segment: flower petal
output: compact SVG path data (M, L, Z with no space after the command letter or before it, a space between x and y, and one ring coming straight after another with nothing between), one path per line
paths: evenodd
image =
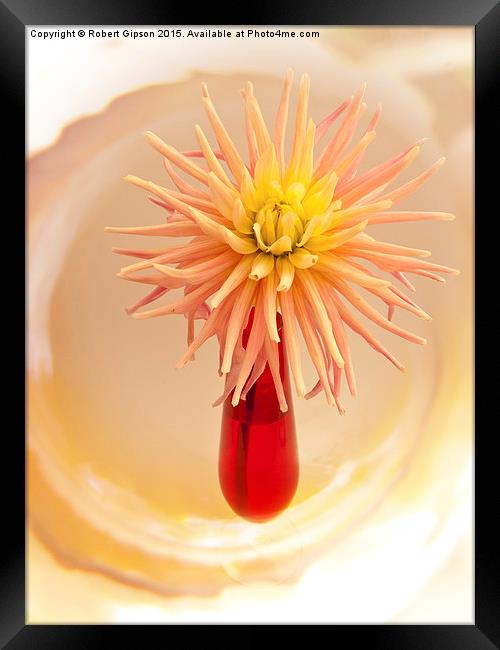
M279 171L274 144L269 143L262 154L256 162L254 174L254 183L257 191L265 195L270 195L272 184L279 182Z
M262 306L261 285L258 286L255 304L254 317L246 348L244 359L241 365L237 383L235 387L232 399L233 406L237 405L246 382L250 374L256 359L261 349L264 342L265 332L265 320Z
M342 279L354 282L363 287L372 287L389 286L391 283L385 280L370 275L361 271L353 266L345 259L332 253L319 253L318 260L316 268L328 278L332 281Z
M310 238L307 243L308 249L312 252L320 252L332 250L351 240L356 235L362 231L368 225L368 220L365 219L364 221L350 228L346 228L338 231L332 235L318 235Z
M182 154L173 147L167 144L160 138L153 133L148 131L144 134L147 141L158 151L181 169L201 182L207 184L208 181L207 172L193 162L186 156Z
M286 74L281 97L277 113L273 140L276 148L279 167L280 171L283 172L285 166L284 157L284 144L288 115L290 95L293 82L293 71L288 67Z
M202 100L221 150L228 165L237 182L240 182L244 163L238 151L218 115L210 98L206 84L202 84L202 90L203 96Z
M280 341L276 320L276 279L274 270L267 275L263 281L263 290L262 294L264 314L269 336L271 341L278 342Z
M284 391L280 373L278 348L277 343L273 341L266 335L264 339L264 344L267 356L269 366L273 379L280 408L282 412L288 411L288 407Z
M315 282L312 272L297 271L297 279L303 290L303 294L308 302L315 319L316 326L322 337L326 345L327 350L340 368L344 368L344 362L333 333L332 325L331 323L321 295Z
M202 329L189 346L187 350L177 363L175 367L180 368L184 366L194 354L196 350L222 327L224 327L229 312L233 305L236 295L232 295L218 307L210 313Z
M253 258L253 262L250 273L248 277L253 280L260 280L264 278L270 274L274 270L275 259L273 255L269 253L262 253Z
M232 187L230 188L218 178L214 172L209 172L208 177L208 184L211 198L216 207L222 215L224 215L228 220L232 220L234 201L238 198L238 194Z
M276 261L276 270L279 276L279 281L277 289L278 292L287 292L290 288L294 279L295 272L295 268L293 264L289 261L288 256L283 255L278 257Z
M232 221L235 227L240 233L245 234L253 234L253 223L252 219L248 216L246 211L240 198L237 198L234 203L233 207L232 216Z
M231 369L233 354L238 339L241 335L244 322L248 314L256 289L256 283L247 280L244 284L242 289L239 291L232 310L227 322L223 359L220 370L222 374L227 374Z
M289 259L294 266L299 269L305 269L309 268L314 265L318 262L318 256L312 253L305 248L297 248L289 255Z
M197 123L195 126L195 131L201 150L210 170L225 184L229 187L233 187L230 180L212 149L201 127Z
M254 96L247 96L246 103L249 115L249 118L254 130L259 154L262 155L267 148L271 141L269 134L258 103Z
M300 350L296 325L296 320L293 297L291 293L280 293L279 300L283 321L283 331L287 353L289 358L292 374L298 395L302 397L306 394L306 389L301 366Z
M281 255L288 252L292 252L292 240L288 235L284 235L278 239L274 241L274 242L269 248L269 252L277 256Z
M249 255L242 257L231 273L226 278L219 290L212 297L209 302L211 307L215 308L237 287L245 280L252 265L254 260L255 255Z
M311 320L304 302L302 291L297 289L294 282L292 289L294 301L295 311L302 333L312 361L317 371L323 387L328 403L333 404L334 400L320 343L313 324Z

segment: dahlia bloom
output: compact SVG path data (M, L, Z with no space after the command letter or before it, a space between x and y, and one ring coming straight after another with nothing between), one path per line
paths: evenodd
M440 212L388 211L421 185L444 161L443 157L419 176L391 190L387 187L416 157L423 141L418 142L388 160L362 173L358 171L366 148L373 141L381 110L378 106L362 136L351 145L366 105L363 101L364 86L316 125L308 116L309 76L301 76L295 119L289 155L284 152L293 72L287 71L272 133L268 129L249 81L243 91L248 160L239 153L217 113L205 83L202 87L202 100L220 149L215 150L198 124L195 128L199 149L182 153L147 131L146 140L162 155L165 167L177 191L131 175L125 179L153 194L149 199L167 212L164 224L127 228L107 228L109 232L191 239L186 243L168 248L137 250L114 248L114 252L141 259L121 269L118 277L152 286L152 291L126 311L138 319L181 313L187 318L188 347L176 367L185 365L205 341L216 334L220 348L219 374L225 376L224 392L214 405L222 403L232 392L232 404L240 402L269 363L282 411L288 410L279 371L277 313L281 313L283 335L297 394L308 399L323 391L329 404L335 404L341 414L345 412L339 397L343 372L351 395L357 394L346 325L399 369L405 368L355 316L356 310L377 325L413 343L426 344L425 339L396 325L392 319L396 306L428 321L431 317L393 283L394 279L411 291L415 290L405 273L413 273L444 283L443 273L458 274L456 270L424 260L430 252L376 240L366 233L367 226L394 222L454 219L452 214ZM301 369L300 332L318 376L316 385L307 391ZM183 287L183 296L155 309L137 311L171 291ZM360 289L377 297L388 309L385 317L361 296ZM241 339L252 309L255 315L246 348ZM320 146L335 121L341 122L324 146ZM391 280L365 266L368 261ZM205 321L199 332L195 333L195 320Z

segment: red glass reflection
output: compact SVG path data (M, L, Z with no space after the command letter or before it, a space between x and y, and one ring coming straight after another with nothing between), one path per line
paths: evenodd
M286 413L280 411L272 376L268 364L260 377L242 401L234 408L231 403L232 395L224 402L219 453L219 480L222 491L231 508L240 516L251 521L262 522L277 516L286 508L294 496L298 483L299 469L295 425L288 367L284 345L281 341L279 345L280 372L289 409ZM243 345L247 342L253 319L252 313L244 334ZM278 314L278 324L281 329L281 318Z

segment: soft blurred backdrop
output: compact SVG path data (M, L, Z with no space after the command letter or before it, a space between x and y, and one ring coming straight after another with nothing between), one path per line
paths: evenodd
M472 480L473 476L472 385L473 111L473 29L464 28L321 28L319 39L39 39L28 36L29 259L28 306L29 405L28 458L28 619L30 623L247 621L404 622L471 622L473 618ZM460 268L463 274L444 285L417 279L418 303L434 317L428 324L397 314L398 321L429 339L423 349L380 335L408 369L403 376L363 343L351 337L360 395L355 401L345 398L348 414L342 419L319 398L295 403L302 479L290 510L268 525L253 525L236 518L223 500L216 478L220 411L210 407L222 388L215 372L215 345L208 346L181 372L172 369L186 341L183 317L134 322L123 310L142 293L114 276L125 259L113 256L109 249L125 240L103 234L103 226L153 223L162 217L140 192L120 181L123 174L132 173L165 183L160 158L145 144L141 133L150 129L182 150L192 148L194 123L206 124L200 101L200 80L208 81L215 103L239 145L243 143L243 112L239 89L247 78L252 79L266 118L272 119L284 72L288 66L311 75L311 113L316 122L366 80L368 115L381 100L383 113L366 165L374 164L424 136L431 138L404 178L414 177L443 154L447 164L401 208L455 212L456 222L377 226L379 237L433 250L433 261Z

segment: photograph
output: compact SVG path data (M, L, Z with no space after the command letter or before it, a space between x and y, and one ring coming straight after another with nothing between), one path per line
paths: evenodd
M77 624L320 623L353 625L474 624L474 162L475 26L422 25L284 26L67 25L26 25L26 407L26 623L31 624Z

